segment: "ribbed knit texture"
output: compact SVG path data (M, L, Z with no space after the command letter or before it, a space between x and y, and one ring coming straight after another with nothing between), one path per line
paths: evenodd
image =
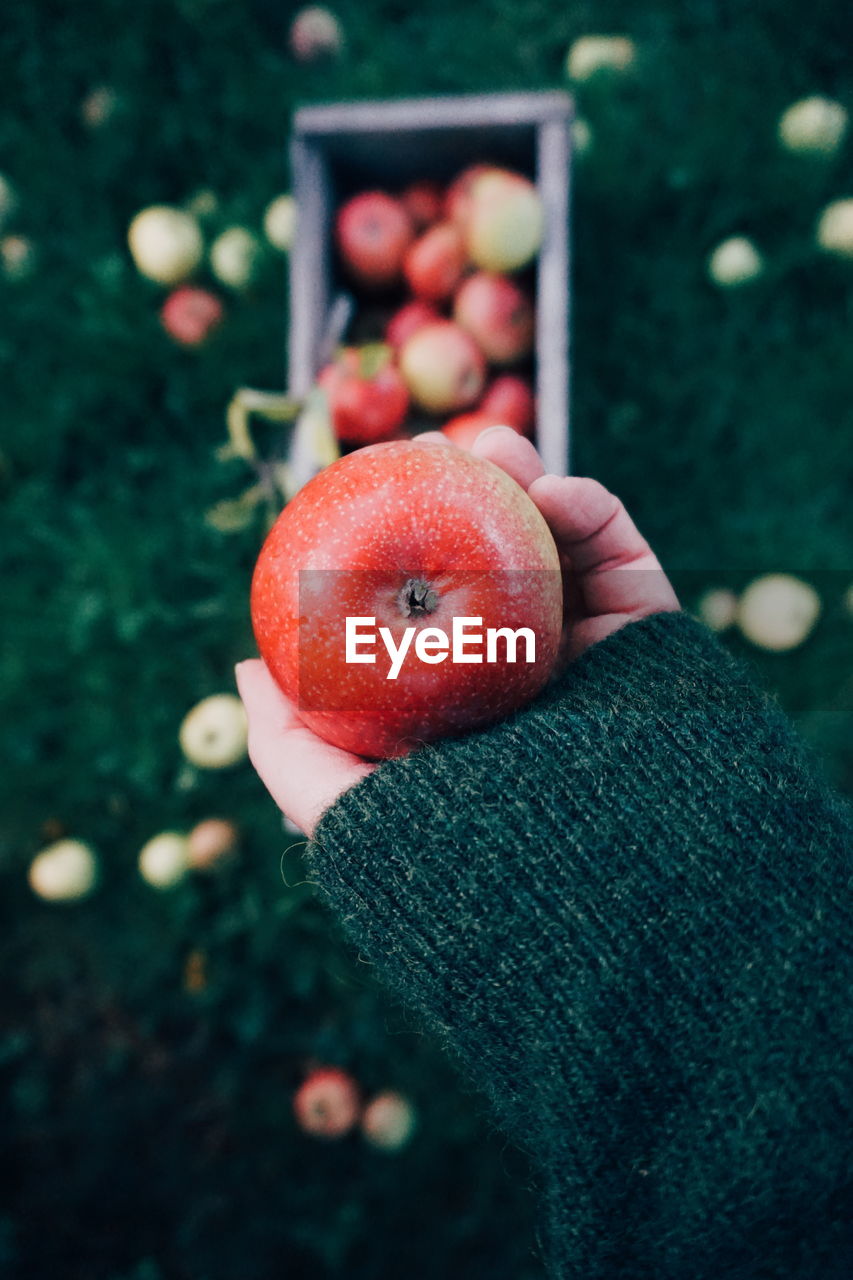
M827 788L784 716L706 629L685 615L666 614L635 623L591 649L535 704L487 732L437 744L383 765L338 801L322 819L308 853L313 876L362 956L444 1044L488 1101L495 1121L532 1156L540 1172L543 1256L553 1277L829 1278L853 1276L853 991L850 812Z

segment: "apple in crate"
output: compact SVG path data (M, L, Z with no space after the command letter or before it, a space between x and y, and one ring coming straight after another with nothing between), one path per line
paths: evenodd
M478 410L458 415L445 424L441 429L443 435L459 448L469 450L482 432L494 426L503 425L499 419Z
M438 183L426 180L410 184L402 193L400 198L417 230L424 230L441 219L444 206L444 193Z
M443 320L419 329L405 344L400 353L400 369L413 399L423 408L431 412L444 413L467 408L476 402L483 390L486 368L484 356L474 340L454 322Z
M504 423L513 427L521 433L527 435L531 433L535 420L535 402L533 392L529 384L522 378L513 374L501 374L487 387L480 402L479 408L481 412L494 416L497 422Z
M444 210L445 217L464 229L467 225L470 211L471 191L476 180L493 169L493 166L483 163L479 163L470 166L463 170L449 186L445 197Z
M461 230L451 222L445 222L434 226L411 245L404 258L403 271L406 281L416 298L432 302L442 302L452 295L462 278L467 262L467 255Z
M498 365L512 364L529 354L533 347L534 335L534 314L532 304L528 296L515 282L500 274L481 271L469 277L460 287L455 297L453 313L456 323L472 336L489 361Z
M369 191L355 196L346 202L338 212L335 228L336 242L344 265L357 282L369 287L378 288L391 286L400 280L404 256L414 237L414 227L408 213L400 201L381 191Z
M498 415L479 410L456 416L441 428L442 432L453 444L462 449L471 450L475 441L484 430L494 426L507 426L518 432L518 428Z
M541 200L534 184L521 175L507 170L493 168L476 176L470 184L465 206L464 229L469 257L475 265L487 271L508 272L519 270L532 261L541 246L544 228L544 218Z
M396 351L402 347L411 336L424 326L441 320L442 316L434 306L420 299L414 299L401 307L393 316L387 326L385 333L386 342Z
M482 726L508 715L541 692L555 665L562 626L562 589L559 556L548 526L527 493L503 471L483 459L437 442L416 440L375 445L347 455L320 472L287 504L264 543L254 572L251 594L252 621L260 655L305 724L328 742L364 757L381 758L403 754L413 745ZM358 662L347 644L348 621L373 619L378 635L373 661L362 651ZM445 646L459 619L478 620L471 649L481 660L462 661ZM511 655L509 643L496 644L491 661L482 639L500 628L519 632L520 651ZM523 627L535 638L534 654L521 638ZM394 677L388 656L393 648L400 660Z
M393 352L389 345L379 343L341 349L336 360L320 371L316 381L327 394L333 428L338 439L349 444L364 445L388 440L395 436L404 422L409 405L409 394L402 376L393 361Z

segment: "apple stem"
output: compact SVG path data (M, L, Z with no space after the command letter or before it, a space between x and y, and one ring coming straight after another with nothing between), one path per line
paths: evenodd
M439 597L437 592L431 588L429 584L421 579L409 578L398 594L397 603L403 616L407 617L414 615L428 614L434 611L438 603Z

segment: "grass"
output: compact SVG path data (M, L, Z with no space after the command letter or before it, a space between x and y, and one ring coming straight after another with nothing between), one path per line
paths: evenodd
M220 535L203 522L205 509L248 483L240 464L217 461L225 405L236 385L283 386L285 268L272 253L252 295L229 299L227 324L203 351L173 347L156 320L162 294L135 274L124 245L127 222L140 207L212 189L220 201L208 231L239 221L258 229L265 203L286 186L285 139L296 103L354 97L564 86L563 56L574 37L592 31L628 32L640 47L636 70L582 87L578 107L593 129L593 150L577 165L573 207L573 468L599 477L623 497L692 607L702 590L779 569L801 574L820 589L825 611L813 640L792 655L747 655L816 748L833 780L853 792L851 624L841 600L853 577L849 516L851 484L849 340L853 303L853 267L814 249L813 224L828 199L853 194L851 142L829 161L788 158L775 145L775 119L792 99L819 90L853 106L843 5L653 1L647 4L491 0L474 8L348 0L338 6L348 45L339 61L304 68L286 55L289 9L263 0L152 0L144 5L7 0L0 42L7 107L0 120L0 167L21 194L9 231L31 236L39 255L31 278L0 286L0 572L4 584L3 761L0 822L5 990L0 1007L0 1074L9 1105L0 1178L0 1269L31 1278L256 1280L286 1268L289 1276L537 1277L526 1162L492 1133L450 1066L375 985L306 887L291 843L248 767L209 777L186 769L176 741L181 717L200 697L232 687L232 663L252 650L246 592L262 529ZM410 1094L421 1112L420 1133L406 1153L385 1157L351 1141L329 1148L298 1136L290 1117L290 1093L312 1059L348 1066L369 1090L392 1084ZM246 834L238 869L160 896L139 881L134 864L142 842L161 828L185 828L213 811L235 818ZM62 910L37 903L24 880L31 855L59 829L94 842L103 860L103 887L87 904ZM763 279L725 293L708 283L704 262L718 240L736 232L752 235L768 261ZM97 131L81 123L80 101L98 83L115 88L115 116ZM192 951L206 955L207 988L188 993L183 972Z

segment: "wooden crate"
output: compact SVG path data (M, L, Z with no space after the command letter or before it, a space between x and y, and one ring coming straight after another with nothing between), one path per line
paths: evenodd
M307 393L324 358L331 310L337 291L332 231L335 210L349 194L371 187L397 189L416 178L450 179L466 165L483 160L519 169L536 182L545 210L545 234L535 269L536 340L535 383L537 402L536 442L549 471L566 475L569 465L569 362L568 339L569 297L569 214L572 100L566 93L545 92L342 103L305 107L295 113L291 149L293 188L297 210L297 230L290 261L289 391L298 398Z

